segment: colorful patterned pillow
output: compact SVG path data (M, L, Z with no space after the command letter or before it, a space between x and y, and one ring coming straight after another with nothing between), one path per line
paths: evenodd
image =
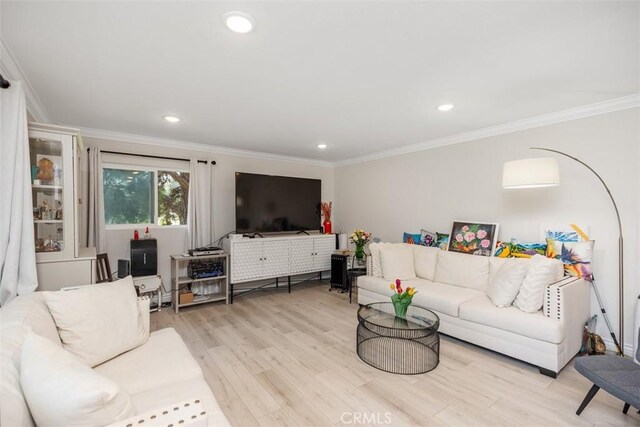
M441 233L437 232L439 233L436 233L436 245L441 249L446 251L448 246L449 240L449 234Z
M423 229L421 230L420 245L431 247L436 247L437 245L437 233L434 233Z
M405 232L403 234L403 243L412 244L420 244L421 236L421 234L413 234Z
M511 257L530 258L537 254L545 256L547 247L547 242L522 242L515 239L511 239Z
M547 242L522 242L516 239L511 239L511 243L501 242L497 242L496 249L494 253L494 256L502 258L530 258L537 254L545 256L547 249Z
M505 258L509 258L511 254L511 244L506 242L498 241L496 243L496 247L494 253L494 257Z
M546 257L558 259L564 264L565 275L589 279L592 273L591 262L593 253L594 241L592 240L580 242L561 242L551 239L547 239L547 246Z

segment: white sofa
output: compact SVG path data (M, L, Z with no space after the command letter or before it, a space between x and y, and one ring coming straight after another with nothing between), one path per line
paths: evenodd
M221 426L229 425L204 377L200 367L174 329L168 328L150 333L148 340L143 344L93 368L98 373L116 383L130 395L137 415L114 424L119 426L140 425L140 420L144 419L143 425L188 425ZM48 339L57 345L62 346L57 328L41 293L37 292L18 297L0 309L0 359L1 365L0 398L0 424L7 427L30 426L34 423L20 385L20 355L23 342L30 331ZM140 297L138 302L145 329L149 330L149 299ZM190 402L188 415L185 402ZM197 408L197 415L190 413Z
M521 360L539 367L541 373L553 377L577 354L580 348L583 328L590 315L590 285L582 279L567 277L546 287L543 308L535 313L526 313L513 306L501 308L494 306L485 292L490 279L508 259L468 255L417 245L404 245L412 247L416 279L403 281L403 287L415 287L418 292L413 299L414 304L428 308L435 312L440 318L440 332ZM389 243L371 244L367 275L358 279L358 304L365 305L370 303L389 301L392 292L389 287L391 280L383 277L380 249Z

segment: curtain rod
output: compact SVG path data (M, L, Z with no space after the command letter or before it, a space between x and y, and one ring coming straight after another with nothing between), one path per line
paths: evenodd
M189 159L181 158L175 158L162 156L148 155L142 154L128 153L112 151L100 151L103 153L133 156L160 159L169 160L190 161ZM198 163L208 164L210 162L212 166L217 164L215 160L209 160L211 161L203 160L197 160Z
M0 88L5 89L9 88L11 86L10 82L5 79L4 78L0 73Z

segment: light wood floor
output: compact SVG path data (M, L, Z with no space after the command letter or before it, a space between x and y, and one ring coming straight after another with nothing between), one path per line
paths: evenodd
M286 290L260 292L237 299L233 305L210 304L184 309L177 316L171 308L151 315L152 330L173 326L181 335L202 367L207 380L232 426L343 425L501 426L556 426L560 425L605 426L640 425L640 417L632 408L627 416L621 414L623 403L601 390L579 418L575 412L591 384L573 369L572 364L564 368L556 380L540 375L535 367L442 335L439 367L429 373L415 376L406 376L384 373L363 363L355 353L357 303L348 304L348 295L328 291L328 283L303 284L287 295Z

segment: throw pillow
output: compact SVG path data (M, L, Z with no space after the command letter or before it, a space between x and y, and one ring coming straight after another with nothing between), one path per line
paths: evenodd
M26 338L22 348L20 369L21 373L21 386L31 413L37 425L50 426L74 426L107 425L134 415L134 408L130 397L117 384L95 372L75 356L43 337L30 333Z
M412 244L420 244L421 236L420 234L413 234L405 232L403 234L403 243Z
M437 247L441 249L446 251L448 247L449 239L449 234L441 233L437 232L436 235L437 236L436 243Z
M517 260L508 260L500 267L494 276L490 279L486 293L496 307L506 307L511 306L519 291L523 281L528 271L529 267L528 263Z
M531 259L528 271L513 304L523 312L534 313L538 311L543 305L545 287L559 280L563 277L563 270L562 263L558 260L549 258L539 255L534 255Z
M414 257L412 248L408 245L395 245L381 248L380 252L381 258L382 273L384 278L388 280L397 280L395 279L407 280L415 278Z
M566 275L589 279L592 273L591 262L594 244L594 240L579 242L561 242L549 239L547 241L547 249L546 253L547 257L557 259L561 261Z
M516 239L511 239L511 256L513 257L530 258L537 254L540 255L545 255L547 248L547 242L523 242Z
M547 248L547 242L523 242L516 239L511 239L510 243L502 242L498 242L494 254L495 257L506 258L510 257L515 258L530 258L536 254L545 255Z
M382 272L382 268L380 258L380 251L382 247L387 246L392 244L383 242L378 243L374 242L369 244L369 249L371 256L371 275L374 277L383 277Z
M148 338L137 303L137 297L131 275L116 282L84 286L65 291L43 292L47 306L56 324L64 348L77 356L90 367L95 366L144 343Z
M421 230L420 239L420 245L426 246L429 247L436 247L437 245L437 233L434 233L423 229Z

